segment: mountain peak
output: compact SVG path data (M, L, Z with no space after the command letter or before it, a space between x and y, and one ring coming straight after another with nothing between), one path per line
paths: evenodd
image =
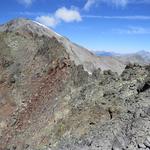
M38 22L24 18L18 18L13 20L12 20L7 23L0 26L0 31L15 31L19 32L21 30L28 31L39 34L40 35L46 35L51 37L53 36L57 38L63 37L62 36L54 31L48 27Z
M9 33L13 33L16 35L14 36L20 35L23 37L24 37L31 40L31 38L34 45L37 39L41 39L42 37L48 39L47 43L55 42L51 39L54 37L56 42L64 48L59 50L62 52L64 50L67 52L71 60L75 62L76 65L83 65L85 70L91 73L96 69L99 68L101 68L101 70L111 70L120 74L123 70L125 66L117 60L113 58L108 58L98 57L94 55L89 50L78 45L72 42L66 38L60 35L51 29L42 24L38 22L27 19L22 18L18 18L18 19L13 20L1 26L0 27L0 32L5 33L5 32ZM54 53L55 53L53 49L50 50ZM22 45L19 46L22 47ZM13 43L15 42L14 40ZM117 65L118 67L115 66Z
M143 67L136 64L132 65L130 64L125 67L117 58L109 57L98 57L94 55L86 49L73 43L65 38L60 38L55 32L40 24L34 21L23 19L16 19L0 27L0 150L49 150L65 150L69 149L76 150L80 150L89 149L96 150L100 148L104 150L114 149L127 149L129 146L134 149L130 143L136 143L137 148L139 143L143 143L149 130L150 110L150 104L149 97L150 89L149 66ZM122 73L119 77L115 72ZM131 135L135 135L135 138L131 138Z
M146 54L150 54L150 52L145 50L140 50L142 51L138 51L137 54L143 54L141 55Z
M15 18L17 19L13 19L6 23L7 24L14 24L19 23L28 22L28 21L32 22L32 20L25 18ZM4 23L3 25L5 25Z

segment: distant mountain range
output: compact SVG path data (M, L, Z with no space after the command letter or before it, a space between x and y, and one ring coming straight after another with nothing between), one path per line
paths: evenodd
M94 52L95 54L96 55L100 57L102 56L105 57L109 57L107 56L111 57L116 58L125 64L132 63L137 63L142 65L149 64L150 64L150 52L143 50L140 51L135 53L127 54L121 54L113 52L102 51L98 51Z
M114 52L104 51L94 51L94 54L98 56L117 56L121 54L119 54Z

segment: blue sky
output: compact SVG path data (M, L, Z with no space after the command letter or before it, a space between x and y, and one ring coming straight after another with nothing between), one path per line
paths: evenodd
M14 18L23 17L35 20L52 28L58 33L67 37L71 40L83 46L92 50L99 50L112 51L122 53L128 53L135 52L141 50L145 50L150 51L150 0L6 0L1 2L0 9L0 24L4 23Z

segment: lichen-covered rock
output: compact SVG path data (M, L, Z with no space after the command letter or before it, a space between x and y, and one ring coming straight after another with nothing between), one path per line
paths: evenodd
M16 23L12 22L0 28L0 104L0 150L88 150L128 150L149 149L150 121L150 96L149 79L150 71L149 66L142 66L129 64L120 75L109 70L105 71L98 69L92 73L85 69L85 64L77 64L78 57L75 62L70 58L76 55L71 48L73 54L68 53L68 49L59 41L65 40L51 31L47 33L45 27L44 29L25 21L21 21L21 26L19 21ZM91 62L86 62L86 65L89 64L91 69Z

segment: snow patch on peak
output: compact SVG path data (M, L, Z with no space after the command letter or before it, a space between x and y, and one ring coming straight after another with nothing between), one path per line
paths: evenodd
M32 21L35 23L39 25L40 26L44 27L46 29L50 30L50 28L45 25L42 24L36 21ZM53 31L57 36L62 37L62 36L54 31Z
M34 21L33 22L47 29L50 29L48 27L38 22Z

